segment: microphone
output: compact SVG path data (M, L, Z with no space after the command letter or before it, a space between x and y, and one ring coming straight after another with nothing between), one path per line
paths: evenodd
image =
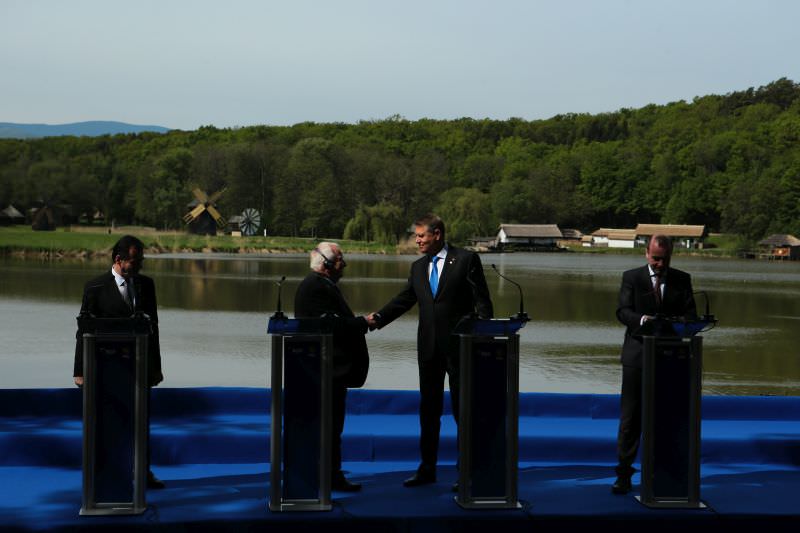
M278 288L277 302L276 311L274 315L270 318L286 318L284 314L281 309L281 293L283 280L284 282L286 278L285 276L281 276L280 280L276 284Z
M708 295L705 291L696 291L692 294L699 295L703 295L705 300L705 314L701 318L701 320L709 322L716 322L716 319L714 315L710 313L710 299Z
M515 318L521 319L528 320L529 316L525 313L524 308L523 294L521 286L517 283L500 273L495 264L491 264L491 268L503 279L511 283L516 286L519 292L519 311Z

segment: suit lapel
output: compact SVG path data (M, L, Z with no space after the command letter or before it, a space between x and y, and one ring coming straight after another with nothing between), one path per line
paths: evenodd
M354 315L352 311L343 296L340 289L336 285L332 285L331 289L334 293L340 307L345 315L349 317L353 317Z
M647 296L648 294L648 299L651 304L651 309L657 312L659 308L654 289L653 280L650 275L649 267L645 265L642 270L641 283L642 281L642 289Z
M425 255L415 263L415 267L416 271L415 276L417 277L417 281L423 289L423 294L427 295L432 300L434 299L431 291L428 272L428 266L430 262L429 256ZM418 298L422 295L418 294Z

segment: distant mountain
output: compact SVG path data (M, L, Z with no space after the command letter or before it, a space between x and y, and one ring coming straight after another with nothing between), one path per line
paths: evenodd
M0 138L35 138L53 136L94 136L111 135L125 133L132 133L151 132L162 133L169 132L169 128L151 125L136 125L111 121L88 121L75 123L57 125L39 124L23 124L0 122Z

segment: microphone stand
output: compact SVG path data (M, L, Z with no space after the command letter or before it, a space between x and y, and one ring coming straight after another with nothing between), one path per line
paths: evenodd
M519 292L519 312L511 318L527 321L531 320L528 315L524 310L524 305L523 294L521 286L516 282L512 280L500 273L495 264L491 264L491 268L496 272L498 276L516 286Z
M281 276L280 280L276 283L278 290L276 312L272 315L271 319L287 319L286 315L282 312L281 307L281 293L283 280L284 282L286 278L285 276Z

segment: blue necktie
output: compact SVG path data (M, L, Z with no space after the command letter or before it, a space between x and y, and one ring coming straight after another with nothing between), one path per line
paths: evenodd
M433 296L435 297L437 292L439 279L437 266L438 260L438 256L431 256L432 267L431 272L429 280L431 291Z

